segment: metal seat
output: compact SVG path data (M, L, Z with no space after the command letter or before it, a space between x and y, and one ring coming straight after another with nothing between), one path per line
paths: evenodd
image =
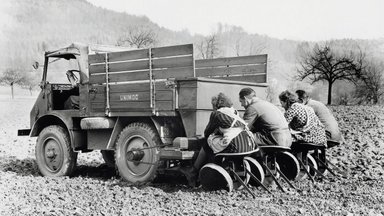
M327 147L323 147L321 148L315 149L312 155L318 164L318 169L325 177L325 175L328 170L333 176L336 176L335 172L331 169L330 168L328 165L330 165L335 169L340 172L341 172L339 168L328 160L326 154L326 149L329 148L331 148L340 145L340 144L341 143L329 140L327 142Z
M326 178L323 174L323 173L319 171L319 164L326 169L327 169L327 167L325 161L325 154L326 146L324 145L320 145L312 143L300 142L294 142L291 147L292 151L296 156L298 160L301 167L302 172L306 174L306 176L308 176L312 182L314 182L314 178L317 174L317 176L322 178ZM312 158L311 154L308 153L313 150L315 156ZM303 179L305 177L303 177L299 179Z
M275 153L287 151L289 151L292 149L289 147L273 145L268 145L266 146L259 146L260 150L264 153L267 154L271 153Z
M248 184L250 180L257 182L257 184L263 187L266 191L271 192L263 185L262 181L264 178L264 172L259 162L250 156L258 152L259 148L251 151L239 153L220 153L215 155L215 162L207 164L201 168L199 175L201 185L206 189L210 190L214 190L224 186L225 186L229 192L233 189L239 189L244 188L254 197L256 197L254 193L250 190ZM216 178L212 178L213 175Z
M294 166L290 166L289 168L285 167L281 168L277 161L278 155L284 154L284 152L286 152L291 151L289 147L273 145L269 145L267 146L261 146L259 147L261 151L263 156L261 164L266 171L272 179L283 192L285 192L284 188L282 186L278 180L278 178L281 176L293 189L297 189L296 188L289 180L287 176L289 173L289 175L292 180L296 177L296 173L292 178L292 176L290 172L294 169L297 174L298 172L298 163L296 159L293 155L285 155L288 157L284 157L288 160L288 163L284 163L284 165L288 165L295 164Z
M224 157L238 159L242 159L246 156L248 156L260 151L260 150L258 147L257 149L250 151L246 152L234 153L219 153L215 155L215 158L220 158Z
M291 148L292 151L297 152L301 152L314 150L319 149L325 148L325 146L323 145L319 145L312 143L297 142L293 142Z

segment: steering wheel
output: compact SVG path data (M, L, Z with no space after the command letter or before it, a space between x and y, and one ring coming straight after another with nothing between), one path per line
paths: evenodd
M79 70L68 70L66 73L67 78L70 83L71 83L73 87L76 87L79 82L79 78L72 72L77 72L81 73L80 72Z

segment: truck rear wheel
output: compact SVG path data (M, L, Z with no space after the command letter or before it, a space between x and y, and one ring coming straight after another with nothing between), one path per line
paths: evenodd
M52 125L43 129L40 133L38 137L35 152L36 156L36 160L40 173L45 176L57 177L58 176L66 176L71 175L75 167L77 158L77 153L73 151L70 144L70 140L69 136L67 132L63 127L56 125Z
M137 122L126 126L119 136L116 146L115 158L118 171L121 177L134 184L143 184L151 181L155 178L159 160L159 151L157 145L161 144L160 138L156 130L150 124Z

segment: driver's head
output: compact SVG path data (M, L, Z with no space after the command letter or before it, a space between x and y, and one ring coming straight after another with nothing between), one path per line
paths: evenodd
M74 74L72 70L68 70L66 73L66 75L73 88L77 87L78 83L78 79L75 74Z

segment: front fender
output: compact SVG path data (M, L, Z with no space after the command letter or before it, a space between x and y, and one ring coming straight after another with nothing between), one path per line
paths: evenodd
M43 129L48 126L53 125L59 125L63 127L68 133L70 137L71 145L74 149L79 149L81 146L86 145L86 137L85 132L79 130L79 126L74 122L73 118L79 115L78 111L66 110L62 110L58 111L54 111L47 114L39 117L32 126L30 136L38 136Z

